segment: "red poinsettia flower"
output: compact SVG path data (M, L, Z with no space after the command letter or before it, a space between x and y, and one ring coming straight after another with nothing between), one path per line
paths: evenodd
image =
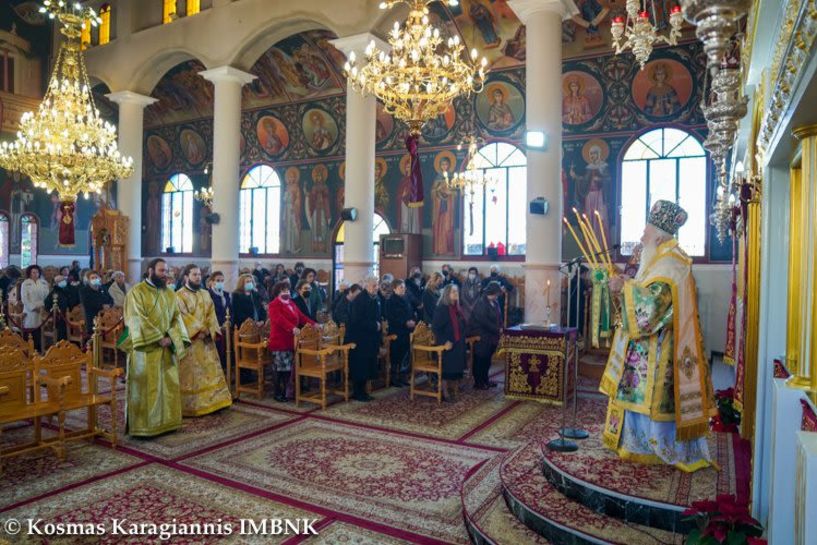
M747 537L747 545L767 545L767 540L763 538L751 537Z
M727 388L729 389L717 390L715 393L715 397L718 399L734 399L734 388Z
M729 532L729 528L727 525L715 524L709 524L704 530L703 535L712 537L719 543L723 543L726 539Z

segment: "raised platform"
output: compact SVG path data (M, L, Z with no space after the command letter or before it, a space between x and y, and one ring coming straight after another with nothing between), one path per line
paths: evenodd
M572 453L549 452L544 445L555 436L559 421L557 408L546 409L538 418L529 444L486 462L473 471L465 481L461 493L465 523L472 541L478 544L538 544L543 543L577 545L599 544L636 545L682 544L688 527L681 517L682 511L694 501L713 498L719 494L735 494L740 498L748 497L748 449L738 437L730 434L715 434L709 443L720 470L711 469L689 474L664 466L647 466L620 460L615 454L603 448L600 440L604 400L582 399L580 424L591 432L590 440L579 441L580 451Z

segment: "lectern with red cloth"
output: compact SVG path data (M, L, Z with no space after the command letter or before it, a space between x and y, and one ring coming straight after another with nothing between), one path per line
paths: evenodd
M501 337L497 353L505 356L506 363L505 386L505 396L511 399L532 400L559 405L572 396L575 385L576 346L577 332L576 328L548 328L543 326L523 325L505 329Z

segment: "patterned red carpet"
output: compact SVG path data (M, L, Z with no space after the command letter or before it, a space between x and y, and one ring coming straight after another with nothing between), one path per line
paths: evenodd
M544 543L509 514L497 489L500 459L533 439L546 439L559 421L560 411L552 407L506 399L499 389L479 392L467 387L457 403L437 405L432 399L409 400L407 390L381 390L372 403L335 404L324 412L309 404L297 411L291 405L250 398L214 415L186 420L181 431L150 440L123 438L115 451L106 442L72 444L63 463L47 451L6 459L0 483L0 519L38 517L51 522L93 523L124 517L135 523L177 520L186 523L283 517L316 519L319 536L291 536L274 539L270 536L175 536L169 543L282 543L382 545L403 544L467 544L469 540L463 521L461 489L467 477L477 471L493 471L494 478L479 498L484 520L516 539L515 543ZM18 543L158 543L142 538L64 538L47 540L6 536L0 528L0 539ZM5 430L0 438L5 445L27 440L32 434L32 425ZM603 401L583 400L579 408L591 421L603 413ZM79 412L68 419L68 427L77 429L85 425L85 415ZM102 426L109 426L111 415L103 413ZM118 415L121 432L123 415ZM593 449L592 456L604 456Z

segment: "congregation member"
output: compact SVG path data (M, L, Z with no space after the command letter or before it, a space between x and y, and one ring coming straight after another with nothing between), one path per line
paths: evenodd
M375 378L377 374L377 359L381 344L381 316L380 303L378 297L378 278L373 276L366 279L364 285L364 291L351 302L351 313L346 335L347 342L355 343L355 348L351 350L349 367L351 379L353 383L353 400L367 402L373 399L366 391L366 382Z
M274 271L272 275L273 281L273 287L274 283L281 282L287 280L289 280L289 276L284 265L279 263L275 267Z
M312 287L308 280L302 279L297 284L293 298L294 303L303 314L314 320L314 316L310 307L310 303Z
M453 284L460 288L461 284L459 279L448 264L442 265L442 273L443 279L442 283L440 287L441 289L450 284Z
M47 308L49 312L56 296L56 301L59 312L56 317L56 341L67 339L67 327L66 316L71 307L70 303L71 299L67 278L59 273L54 278L54 284L51 291L46 298ZM68 270L68 267L64 267L63 270Z
M3 271L3 275L0 279L0 290L2 290L3 298L4 301L8 301L10 291L17 281L22 275L21 271L14 265L8 267Z
M208 290L213 301L216 315L219 325L223 325L226 320L226 316L227 310L232 308L232 301L231 294L225 290L225 279L224 274L220 271L214 271L210 276L208 280L210 285Z
M266 310L260 297L255 288L254 279L251 274L242 274L239 278L235 290L232 295L232 314L235 326L240 327L248 318L258 324L262 323L267 320Z
M311 318L315 319L319 312L323 310L326 297L323 289L317 281L317 274L315 270L310 268L304 268L301 279L309 283L310 287L308 302L309 314Z
M410 335L416 324L413 318L413 311L410 304L406 298L406 286L403 280L397 279L392 281L392 295L385 302L386 307L384 313L389 326L388 333L396 335L390 346L391 386L400 387L407 386L406 374L409 366L408 356L410 345Z
M498 299L499 305L503 314L503 325L505 321L505 304L507 295L514 290L513 284L501 273L498 265L492 265L490 268L490 274L482 280L482 286L484 290L490 282L498 282L502 290Z
M115 271L112 275L112 281L108 290L108 292L112 299L114 307L122 308L124 305L124 300L129 287L126 282L125 274L121 271Z
M180 313L175 292L167 285L167 264L163 259L157 258L150 261L143 281L132 288L125 298L124 315L127 337L120 346L127 354L127 378L126 433L132 436L153 436L179 429L182 424L182 405L180 396L179 363L185 356L190 341Z
M349 283L345 279L341 279L338 283L337 289L335 291L333 295L331 303L331 308L333 314L334 310L338 303L346 293L349 288Z
M407 291L406 296L413 309L415 314L415 318L419 319L423 319L422 310L422 297L424 288L423 275L421 269L418 267L412 267L409 276L405 281Z
M690 473L713 464L706 436L714 407L709 365L700 336L696 287L691 268L692 261L680 247L675 237L687 218L687 212L673 202L659 199L651 208L641 240L643 245L641 263L633 280L621 275L610 278L610 292L619 299L622 323L615 331L610 355L599 389L609 396L608 411L603 439L605 446L615 451L624 459L634 459L644 463L664 463Z
M295 288L300 280L304 271L305 266L303 262L296 262L293 274L291 274L289 278L290 282L291 288Z
M253 277L254 275L255 281L259 284L263 284L265 279L271 274L268 269L264 268L260 262L256 262L254 270L252 272Z
M482 292L482 282L479 276L477 267L469 267L466 279L460 287L460 291L461 307L467 323L469 322L471 314Z
M338 301L333 310L332 318L335 323L339 325L348 325L350 318L351 306L356 297L359 295L362 290L361 286L357 284L353 284L347 289L343 295L339 297Z
M187 279L185 285L176 292L179 311L191 343L184 356L179 358L179 382L183 417L202 416L230 406L232 402L232 396L227 385L215 341L221 334L221 328L218 322L213 301L202 285L202 276L200 268L195 265L187 265L182 273Z
M316 323L312 319L302 312L292 299L289 287L289 281L285 280L275 284L271 292L272 300L269 304L268 311L270 318L270 329L268 343L268 348L271 352L273 360L275 375L274 400L281 402L288 402L287 391L294 360L295 339L304 325Z
M441 273L433 272L427 281L422 296L422 302L423 320L428 324L432 324L434 317L436 308L440 299L440 285L442 284L443 278Z
M394 275L387 273L381 279L378 291L378 296L383 314L383 318L385 319L386 303L393 293L393 288L392 284L394 280Z
M89 337L93 334L94 320L101 311L109 309L113 304L113 300L107 291L102 288L102 283L100 275L95 271L87 271L85 279L85 283L80 289L80 300L85 312L86 329L86 333Z
M26 270L26 278L23 282L20 291L20 296L23 307L23 321L22 325L25 330L33 331L41 326L43 322L43 314L46 309L46 301L49 291L48 283L42 277L42 269L37 265L30 265ZM40 341L40 334L34 334L33 336L35 347L39 349Z
M463 377L466 364L466 347L465 342L466 326L459 302L459 290L456 285L450 284L442 290L439 302L435 309L432 324L432 330L436 344L446 346L442 359L442 388L444 400L456 401L461 380Z
M474 387L478 390L484 390L498 385L489 380L489 371L492 359L498 345L502 329L502 314L498 301L501 291L500 285L496 282L489 282L473 309L468 325L469 329L469 335L479 336L480 340L474 344L474 356L473 369Z

